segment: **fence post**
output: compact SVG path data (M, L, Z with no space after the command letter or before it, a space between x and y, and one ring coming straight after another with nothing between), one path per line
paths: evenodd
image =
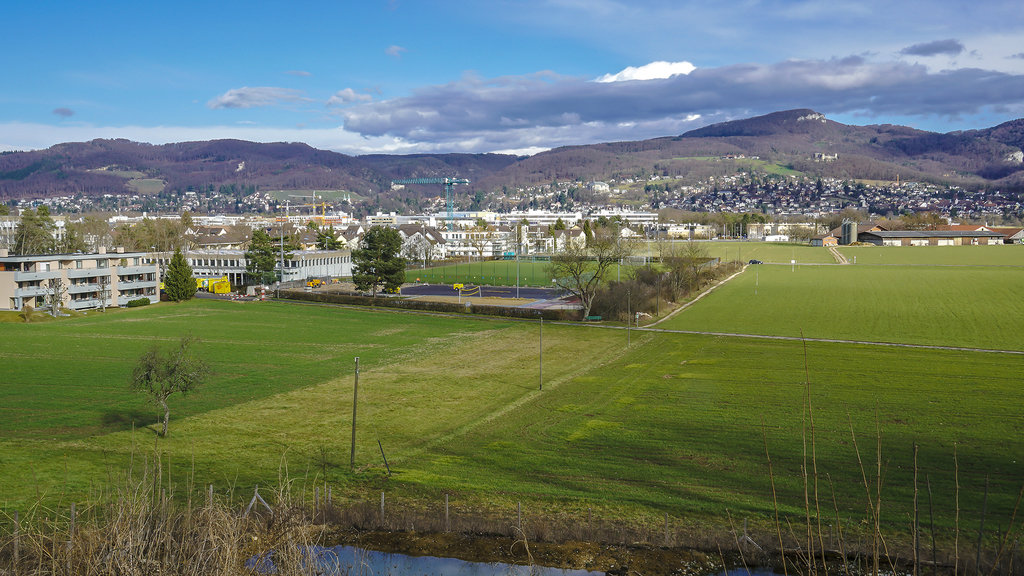
M14 510L14 570L17 570L17 565L20 558L20 552L22 552L19 547L20 543L18 539L20 535L19 533L22 528L22 524L18 521L17 514L17 510Z
M665 514L664 535L665 546L669 546L669 519L667 511Z
M445 531L446 533L450 531L449 506L449 495L445 493Z
M317 486L314 489L314 512L318 510L319 508L320 488L321 487Z
M213 486L211 483L208 487L208 507L212 509L213 505Z
M517 510L518 526L520 531L522 531L521 505L521 502L517 502Z
M70 509L70 521L68 539L66 546L66 564L67 574L71 573L72 554L71 553L73 546L75 529L76 515L76 505L72 501Z
M380 506L381 512L381 526L384 527L384 523L385 501L385 495L383 491L381 494L381 502Z

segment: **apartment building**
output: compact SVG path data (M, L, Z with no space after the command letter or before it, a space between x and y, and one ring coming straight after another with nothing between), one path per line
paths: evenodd
M56 254L10 256L7 249L0 249L0 310L21 310L23 306L44 307L55 294L60 298L61 306L75 310L98 308L102 306L125 306L131 299L146 298L155 303L159 298L159 277L157 265L149 262L144 253L125 252L123 248L108 254L103 247L96 253Z

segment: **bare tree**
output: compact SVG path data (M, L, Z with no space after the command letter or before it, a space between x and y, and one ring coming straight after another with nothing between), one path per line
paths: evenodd
M182 336L177 348L164 351L159 345L155 345L142 355L132 373L129 383L130 390L148 395L152 401L160 406L164 411L162 436L167 437L170 411L167 401L172 394L179 393L183 396L195 391L204 381L210 370L209 365L191 350L193 343L198 342L198 338L190 336Z
M584 318L589 315L595 297L611 267L630 254L632 244L618 237L614 229L603 228L596 230L593 238L584 245L569 241L564 250L552 256L549 271L559 287L579 298L582 305Z
M67 291L61 278L54 278L49 280L46 289L46 296L48 305L52 316L57 317L60 312L60 307L63 303L63 299Z

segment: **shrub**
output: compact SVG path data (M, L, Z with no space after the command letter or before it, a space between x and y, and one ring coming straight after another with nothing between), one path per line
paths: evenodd
M135 299L129 301L126 305L127 308L131 308L145 306L150 304L150 300L147 298L141 298Z

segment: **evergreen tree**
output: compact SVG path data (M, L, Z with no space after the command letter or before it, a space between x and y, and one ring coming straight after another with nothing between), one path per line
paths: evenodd
M396 229L373 225L364 235L361 241L361 248L352 252L353 269L352 276L357 289L362 290L370 289L375 297L379 286L390 292L397 291L405 281L405 271L406 261L400 254L402 247L402 239Z
M41 206L37 212L27 208L22 211L20 220L15 231L13 251L16 255L39 254L45 254L52 253L54 246L54 235L55 225L46 206Z
M197 290L196 283L193 277L193 271L187 262L180 249L177 249L168 266L166 275L164 279L165 291L169 299L178 302L193 298Z
M274 282L278 251L275 249L274 242L267 233L262 230L254 230L253 236L248 249L245 253L247 274L258 283L267 284Z

